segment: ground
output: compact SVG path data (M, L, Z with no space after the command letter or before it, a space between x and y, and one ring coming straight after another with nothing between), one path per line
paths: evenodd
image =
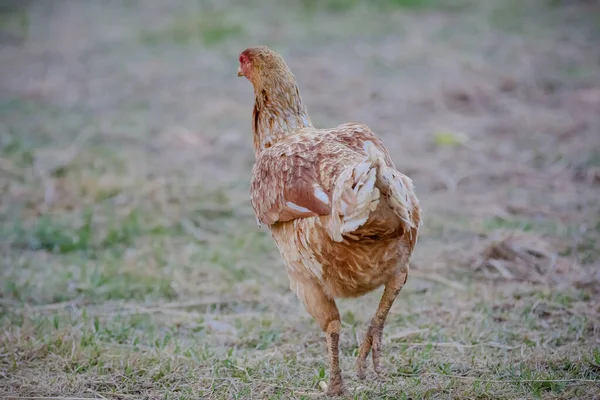
M341 363L351 399L475 398L480 399L590 399L597 395L600 379L600 6L595 1L507 0L396 0L250 1L7 1L0 2L0 396L17 398L90 397L117 399L302 399L320 396L319 381L326 381L327 363L324 335L289 290L285 267L267 230L257 228L249 200L250 171L254 161L250 124L253 97L250 83L236 76L238 53L246 47L263 43L282 53L296 76L313 122L320 128L358 119L382 136L399 169L413 178L425 218L407 284L391 311L384 333L385 376L359 383L353 368L358 345L382 291L338 303L343 316Z

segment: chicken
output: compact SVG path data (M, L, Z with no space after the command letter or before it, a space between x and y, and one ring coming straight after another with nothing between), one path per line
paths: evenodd
M291 288L326 334L330 368L327 394L340 396L345 390L340 369L338 344L341 327L340 315L334 299L361 296L383 285L384 291L377 310L369 325L359 350L357 365L358 378L365 379L367 358L371 351L374 371L381 374L382 331L390 308L407 280L410 259L417 240L420 223L420 210L411 179L397 171L381 140L365 124L347 123L331 129L317 129L313 126L299 93L295 78L280 55L264 46L245 49L239 56L238 76L244 76L253 84L255 99L252 122L253 140L256 157L251 180L251 202L259 224L267 225L286 264Z

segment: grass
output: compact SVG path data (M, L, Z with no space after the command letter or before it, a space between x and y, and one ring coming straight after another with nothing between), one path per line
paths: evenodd
M227 21L226 14L210 12L196 15L190 15L173 19L171 22L162 29L142 32L140 38L143 44L189 44L195 41L199 41L207 46L214 46L229 38L242 36L243 32L243 28L239 24Z
M0 34L7 42L17 43L21 42L27 38L30 22L25 8L23 8L23 2L17 2L8 0L10 1L4 1L0 6Z
M368 5L372 7L385 10L398 10L414 11L425 10L458 11L473 4L468 0L454 0L450 1L430 0L377 0ZM301 3L305 10L313 13L321 11L330 12L346 12L363 5L357 0L328 0L324 1L308 0L303 0Z
M17 366L22 358L43 359L51 354L60 360L60 369L52 372L58 380L57 385L64 384L67 377L76 382L92 381L90 389L102 395L144 395L144 388L160 387L171 394L167 397L212 395L227 397L261 393L267 398L286 398L295 392L306 392L324 377L324 361L319 359L318 334L303 338L302 333L291 330L283 322L258 317L230 324L244 330L245 339L236 346L225 349L216 345L208 324L191 318L174 325L166 321L174 316L153 316L149 310L134 309L132 316L118 309L95 317L76 308L60 316L43 316L44 312L32 310L28 322L14 326L43 339L32 343L11 342L13 358L6 361L6 371L15 373L25 385L46 367L42 364L31 363L25 371ZM430 397L442 394L461 396L473 395L493 397L505 394L540 397L550 394L573 396L590 395L591 384L599 378L598 351L581 348L572 349L568 354L552 351L552 356L542 359L535 343L522 332L501 338L503 348L498 344L463 336L465 343L447 341L442 331L419 342L392 341L388 346L388 383L373 382L356 395L360 398ZM285 350L287 344L304 341L315 345L299 354ZM515 329L524 319L514 318L502 326L504 330ZM356 349L346 344L343 348L346 361ZM115 387L111 383L115 376L123 376L123 382ZM314 359L315 367L307 367L305 359ZM270 354L273 348L282 348L282 354ZM164 303L158 309L169 310ZM269 358L255 357L264 353ZM400 388L393 382L402 381ZM522 348L523 339L529 344ZM519 350L506 351L512 346Z
M262 5L184 1L156 7L139 3L55 6L51 12L32 3L0 23L13 28L24 12L29 22L27 39L0 54L3 64L16 66L20 72L1 76L0 121L0 397L64 397L193 399L309 399L320 395L319 382L327 379L326 349L322 332L290 291L284 265L268 231L256 227L247 187L254 158L249 134L252 94L247 82L235 78L237 52L248 45L270 43L283 53L296 74L315 125L361 119L382 135L399 168L414 178L425 219L410 277L386 323L383 354L386 375L359 383L353 370L359 343L382 292L339 302L342 318L341 365L352 399L575 399L594 399L600 378L598 265L600 261L600 189L596 180L598 119L594 108L577 103L578 90L597 88L600 75L587 25L550 24L562 7L537 8L542 2L528 3L525 14L518 5L492 0L464 2L378 0L373 7L352 0ZM539 89L540 76L563 67L553 54L569 54L582 72L563 79L551 94ZM469 107L451 109L443 101L456 86ZM525 30L505 32L502 24L508 20ZM581 8L575 20L585 22L589 9ZM502 90L503 79L510 79L510 90Z

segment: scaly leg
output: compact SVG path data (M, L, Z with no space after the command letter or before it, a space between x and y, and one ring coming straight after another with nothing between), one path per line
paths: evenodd
M360 379L366 378L366 359L372 349L372 354L374 371L378 374L382 373L381 358L381 348L383 328L390 309L392 305L405 283L408 277L408 264L404 268L400 268L385 285L384 292L375 315L371 321L362 343L360 347L357 362L357 374Z
M341 327L341 321L338 319L330 322L325 331L327 340L328 354L330 369L330 373L327 394L331 396L344 394L345 390L339 364L339 335Z
M334 300L326 296L321 287L315 282L295 282L299 289L297 293L299 297L304 303L307 310L311 315L319 324L321 328L326 334L329 363L329 379L327 395L332 396L340 395L344 394L345 390L339 364L339 336L341 328L341 321L338 309Z

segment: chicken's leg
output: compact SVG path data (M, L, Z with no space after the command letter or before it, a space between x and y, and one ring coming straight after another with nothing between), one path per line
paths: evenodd
M321 328L326 334L329 363L329 380L327 394L331 396L336 395L342 395L345 390L339 364L339 336L341 328L341 321L338 309L334 300L326 296L321 287L315 282L306 282L302 284L298 283L302 288L297 292L300 298L304 303L307 310L311 315L319 324Z
M357 374L360 379L366 378L366 359L372 349L372 354L374 371L378 374L382 373L381 360L381 348L383 328L390 309L397 296L406 282L408 275L408 265L398 269L391 279L385 285L384 292L375 315L371 321L362 343L360 347L357 362Z
M339 364L339 335L341 327L341 321L338 319L330 322L325 330L326 334L330 372L329 382L327 390L327 395L339 395L343 394L345 390Z

